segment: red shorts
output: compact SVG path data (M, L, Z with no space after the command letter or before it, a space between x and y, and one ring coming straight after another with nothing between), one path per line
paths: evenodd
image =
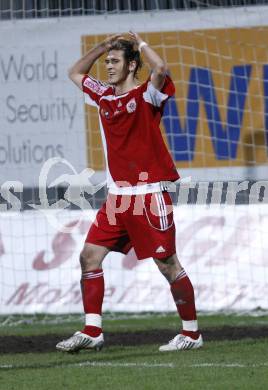
M109 194L106 202L98 212L96 218L89 231L86 239L86 243L90 243L106 247L113 251L120 252L125 254L133 247L139 260L150 257L161 259L172 255L176 252L175 243L175 228L173 218L173 213L172 202L170 196L167 192L160 192L142 195L117 195Z

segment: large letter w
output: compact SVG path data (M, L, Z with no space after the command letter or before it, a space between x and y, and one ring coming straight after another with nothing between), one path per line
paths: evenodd
M199 108L201 100L203 100L212 142L217 160L235 159L237 154L237 148L240 137L240 131L242 124L245 104L251 72L251 65L233 66L231 77L227 107L226 123L222 124L221 118L216 96L212 75L210 70L206 68L192 68L190 72L185 123L183 129L174 97L169 100L165 106L163 119L166 133L171 151L175 160L180 161L185 161L193 160L194 156L196 132L199 114Z

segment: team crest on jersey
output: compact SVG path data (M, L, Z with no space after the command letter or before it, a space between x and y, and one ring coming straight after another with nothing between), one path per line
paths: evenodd
M102 108L100 112L101 112L102 117L106 118L107 120L109 117L109 112L105 110Z
M135 98L133 98L126 104L126 108L128 113L132 113L136 110L136 106L137 106Z

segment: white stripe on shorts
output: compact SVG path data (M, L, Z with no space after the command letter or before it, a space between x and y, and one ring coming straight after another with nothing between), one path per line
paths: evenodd
M165 217L166 212L165 209L166 209L164 201L162 197L162 193L157 193L158 201L159 201L160 211L160 217L162 221L162 226L163 226L162 230L164 230L166 229L168 224L167 225L166 215Z
M155 196L157 204L159 217L160 222L160 226L161 230L164 230L162 215L160 203L159 198L159 193L156 193Z
M160 198L163 208L163 216L165 223L165 228L169 227L168 226L167 210L166 203L165 205L165 201L162 191L160 194Z

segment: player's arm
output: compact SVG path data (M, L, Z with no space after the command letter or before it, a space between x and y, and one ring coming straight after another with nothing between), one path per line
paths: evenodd
M147 43L143 41L141 37L136 33L135 33L131 31L129 33L132 39L136 41L137 44L140 51L142 51L146 61L147 61L151 70L151 81L153 85L156 89L161 90L164 84L167 71L167 67L165 62Z
M71 80L82 90L82 81L85 75L89 73L93 65L99 57L101 57L104 53L108 51L110 47L112 42L120 37L120 34L116 34L111 36L110 36L98 45L93 48L74 64L68 71L68 75Z

